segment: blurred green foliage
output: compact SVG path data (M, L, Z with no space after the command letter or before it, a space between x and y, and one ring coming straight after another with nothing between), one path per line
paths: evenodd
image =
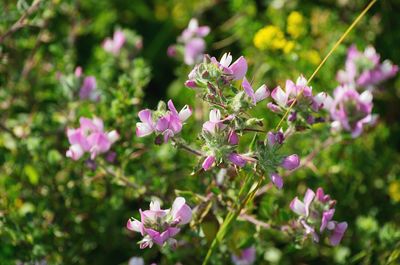
M175 251L155 248L140 251L135 242L140 238L125 231L125 224L130 216L138 217L137 208L145 209L153 197L163 198L168 206L176 194L183 194L191 206L201 203L199 197L215 179L216 172L190 175L197 159L168 145L155 146L151 138L136 138L134 133L138 110L144 107L154 107L159 99L173 98L177 105L190 104L196 108L195 118L183 129L183 137L189 141L196 141L195 133L208 112L196 99L195 93L182 85L190 69L167 57L166 50L186 26L190 18L195 17L213 29L207 39L209 54L218 57L229 51L236 57L243 54L250 62L250 75L256 84L266 83L270 89L290 78L296 78L300 73L309 77L320 61L365 5L366 1L332 0L306 1L294 0L170 1L158 0L144 1L44 0L16 31L11 33L0 46L0 264L16 264L17 260L29 264L44 259L50 264L126 264L131 256L143 256L147 263L168 264L200 264L221 220L220 210L240 183L235 179L229 184L206 191L215 195L214 206L199 204L207 210L201 226L184 230L180 235L185 243ZM257 264L400 264L400 77L389 82L376 96L374 112L380 115L378 124L356 140L349 139L321 151L313 161L313 166L298 171L286 178L284 191L271 190L256 198L248 213L267 223L273 221L283 225L295 216L287 209L291 198L304 193L306 187L315 188L321 186L337 200L336 215L338 220L347 220L349 228L341 245L334 248L321 244L297 245L291 237L242 220L238 221L213 263L229 265L231 252L254 244L257 249ZM328 61L312 83L315 91L331 91L336 87L335 74L343 65L347 47L355 42L361 49L372 43L383 57L399 65L400 21L396 18L400 3L393 1L379 1ZM133 182L136 187L128 187L99 168L92 172L82 160L75 162L64 157L68 144L64 129L76 126L79 116L102 117L106 127L118 130L122 138L112 148L118 155L113 169ZM78 65L83 67L85 75L95 75L103 98L98 104L76 100L76 93L58 78L60 74L68 79ZM132 55L123 55L124 60L118 60L101 49L101 42L119 27L134 39L143 36L143 49ZM29 8L32 2L27 0L11 1L0 1L0 35L4 34ZM321 129L316 128L303 134L293 136L287 145L304 158L322 143ZM254 36L265 26L272 26L281 31L288 47L280 49L260 48L255 46ZM254 111L254 115L264 119L265 128L273 128L279 120L263 106ZM301 34L291 34L288 18L294 10L302 16L300 24L294 25ZM247 145L252 139L246 139L240 144Z

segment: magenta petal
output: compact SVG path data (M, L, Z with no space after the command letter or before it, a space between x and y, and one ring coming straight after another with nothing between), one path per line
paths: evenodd
M215 157L213 156L207 156L202 165L202 168L206 171L210 169L215 161Z
M338 223L335 228L330 238L330 241L331 245L335 246L339 244L343 237L345 232L346 231L348 226L347 222L341 222L343 223Z
M245 166L247 161L240 155L236 153L231 153L228 157L229 160L236 165L240 167L244 167Z
M281 164L281 166L288 170L292 170L297 168L300 164L300 160L298 156L299 155L294 154L284 158L284 159Z
M238 80L242 79L245 75L247 71L248 68L246 59L242 56L238 58L229 68L231 70L234 77L234 80Z
M231 145L237 145L239 142L239 138L237 134L234 130L231 130L228 136L228 143Z
M335 210L336 209L331 209L327 211L324 211L323 213L321 222L320 231L321 232L323 232L327 226L330 221L332 220Z
M282 178L279 174L275 173L272 173L270 176L270 178L273 183L278 189L282 189L284 183Z
M186 206L185 199L182 197L177 197L174 202L171 208L171 216L172 214L174 220L179 220L179 224L183 224L182 225L190 222L192 217L192 212L191 208L187 205Z
M253 88L252 88L250 84L246 78L245 76L243 79L242 86L245 92L250 98L254 106L255 104L256 106L256 99Z

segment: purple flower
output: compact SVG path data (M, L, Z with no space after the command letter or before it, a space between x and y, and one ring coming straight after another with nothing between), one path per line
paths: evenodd
M115 31L112 39L110 38L106 38L103 43L103 49L107 52L117 55L119 54L120 50L124 44L126 40L125 36L123 32L119 30Z
M97 90L96 89L97 85L96 82L96 78L93 76L88 76L84 78L83 83L81 87L79 92L79 96L81 100L85 100L98 101L100 98L100 96Z
M184 47L184 62L188 65L192 65L196 63L197 62L201 61L204 52L206 47L206 45L205 41L201 38L193 38L186 43Z
M277 173L272 173L271 175L270 173L270 178L272 182L278 189L282 189L284 182L283 183L283 178Z
M178 54L177 53L176 45L170 45L169 47L168 45L167 51L167 55L170 57L174 57Z
M240 254L238 256L233 254L231 256L232 261L234 264L235 265L251 265L255 262L256 258L256 250L254 246L251 246L251 247L241 250Z
M364 125L373 123L374 119L371 114L373 105L372 101L373 97L370 91L364 91L363 93L359 94L356 90L349 87L340 86L334 90L334 98L332 102L329 107L332 120L334 120L333 127L339 129L341 128L347 131L351 132L353 137L358 137L362 133Z
M114 130L107 133L103 131L103 121L98 118L90 119L84 118L80 118L80 127L76 129L67 129L67 133L68 139L71 145L69 149L66 153L66 156L72 158L73 160L77 160L81 158L85 152L91 153L91 159L93 159L99 154L107 152L110 148L113 143L118 140L119 136L117 132Z
M297 168L300 164L300 160L298 156L299 155L294 154L284 158L281 164L281 166L288 170L293 170Z
M239 142L239 137L235 131L233 130L231 130L228 135L228 143L231 145L237 145Z
M244 78L247 72L248 67L246 59L242 56L239 57L235 62L231 64L232 60L232 55L231 57L230 53L225 53L222 57L220 61L218 62L215 57L211 57L211 61L221 69L222 69L225 74L232 76L233 80L240 80Z
M355 45L348 48L348 52L344 70L338 71L337 78L338 82L344 85L354 88L363 88L371 91L380 83L396 75L398 71L398 66L393 64L388 60L383 61L383 63L380 63L380 56L372 46L369 46L362 52L357 49Z
M221 119L221 114L219 110L218 109L214 109L210 111L209 117L209 121L205 122L203 125L203 130L208 132L212 134L214 134L216 131L225 129L226 127L226 125L224 123L224 122L232 119L232 118L233 117L229 116L224 119Z
M202 168L206 171L210 169L213 165L215 161L215 157L211 155L207 156L205 160L204 160L202 164Z
M268 143L271 146L277 145L275 144L281 145L283 143L284 139L284 135L281 129L275 133L271 131L267 133Z
M258 102L263 100L269 96L269 91L266 85L265 84L258 88L256 92L255 93L252 87L246 78L246 77L243 78L242 87L243 87L245 92L250 98L254 106L255 105L258 103Z
M136 124L136 135L139 137L143 137L148 135L154 132L161 134L164 138L164 142L166 142L172 137L176 134L180 132L183 126L184 121L185 121L192 115L192 111L188 105L186 105L178 112L173 104L172 100L168 100L168 106L169 110L154 123L151 110L147 109L140 111L138 115L141 121Z
M333 247L334 246L338 245L341 241L348 226L347 222L343 222L339 223L335 222L334 223L331 228L333 228L333 231L330 237L330 243ZM329 230L329 225L328 228Z
M292 211L301 216L307 217L308 216L310 211L309 208L315 196L315 194L311 189L307 189L303 202L298 199L298 197L295 197L290 204L290 207Z
M246 160L242 155L238 154L233 152L234 153L229 154L228 159L234 164L240 167L244 167L245 166L247 161Z
M159 202L154 201L150 203L150 210L143 211L139 210L142 219L139 221L133 218L129 219L126 226L129 230L141 233L143 238L139 243L141 248L152 247L154 243L162 247L166 241L171 244L176 244L176 240L172 238L181 231L180 230L179 226L189 223L192 217L192 210L186 203L184 197L177 197L174 202L171 208L166 210L161 210Z
M177 40L184 45L184 62L188 65L192 65L200 61L203 57L204 52L206 47L206 44L203 38L210 33L210 28L206 26L199 26L197 19L191 19L187 28L183 31L181 35ZM176 52L176 48L174 51L168 48L167 54L172 57L171 55L175 56Z
M329 238L330 244L334 246L339 244L347 228L347 222L338 223L337 221L332 220L335 212L334 206L336 201L332 201L329 195L325 195L322 188L318 188L316 196L312 190L308 189L303 202L296 197L291 201L290 207L296 214L300 215L298 220L304 233L306 236L311 235L314 242L318 242L320 237L325 233Z

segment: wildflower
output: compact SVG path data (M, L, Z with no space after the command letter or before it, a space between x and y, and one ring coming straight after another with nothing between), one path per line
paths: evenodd
M177 54L177 50L176 45L170 45L169 47L168 45L167 54L170 57L175 57Z
M159 201L152 201L150 204L150 210L143 211L139 209L141 220L139 221L133 218L129 219L126 226L129 230L141 233L143 238L139 243L141 249L148 247L152 247L154 243L162 247L166 241L169 245L175 245L176 241L173 237L179 233L180 229L179 227L190 222L192 217L192 210L186 203L184 197L177 197L174 202L171 208L166 210L161 209Z
M192 111L188 105L184 106L179 113L176 109L171 99L170 101L169 99L168 104L169 111L165 112L160 116L158 117L157 121L154 121L152 111L148 109L143 110L138 113L139 118L141 122L136 123L136 135L139 137L143 137L149 135L154 132L163 136L164 138L164 142L166 142L175 135L181 131L183 124L191 115Z
M271 131L267 133L268 143L271 146L273 146L277 144L280 145L283 143L284 139L284 135L281 129L280 131L279 131L275 133Z
M266 85L264 84L260 87L254 92L253 88L252 87L245 77L244 78L242 84L242 86L245 92L250 98L254 106L255 105L258 103L258 102L263 100L269 96L269 91Z
M274 172L275 173L270 174L270 178L272 182L278 189L282 189L283 185L284 184L283 179L278 173Z
M214 109L210 111L209 116L209 121L205 122L203 125L203 130L213 134L218 130L222 130L227 127L226 126L224 123L224 122L232 119L232 118L233 117L229 116L224 119L221 119L221 114L220 110L216 109Z
M303 16L300 12L294 11L292 11L289 15L287 19L287 32L295 39L296 39L301 36L305 33L304 21L304 17Z
M245 158L241 155L234 152L230 154L229 153L228 159L234 164L240 167L244 167L245 166L247 162Z
M314 242L319 242L320 236L326 233L329 237L329 241L331 245L335 246L339 244L347 228L347 223L343 222L339 223L332 220L334 215L335 210L334 208L336 201L331 200L330 195L325 195L323 189L318 187L316 195L310 188L307 191L302 202L296 196L290 204L291 210L300 216L298 222L304 230L305 236L311 236Z
M284 36L284 34L277 26L269 25L259 30L255 35L253 39L253 44L254 42L255 47L261 50L265 50L269 49L274 50L279 50L284 48L287 42L287 41Z
M202 164L202 168L206 171L210 169L213 165L215 161L215 156L210 155L208 156L207 156L205 160L204 160Z
M231 257L232 261L234 265L251 265L255 262L256 258L256 250L254 246L250 246L252 247L249 247L240 251L239 255L232 254Z
M73 160L77 160L81 158L85 152L89 152L91 154L90 158L93 160L97 155L107 152L110 148L113 143L118 140L119 136L115 130L108 132L104 132L103 125L103 121L98 118L90 119L81 117L80 120L80 127L76 129L72 129L68 128L67 133L68 139L71 145L69 149L66 153L66 156L72 158Z
M209 34L210 30L209 26L199 26L198 22L195 18L191 19L187 28L183 31L181 35L178 39L178 42L183 44L184 48L184 62L188 65L192 65L198 62L202 59L206 46L206 44L203 38ZM174 54L170 48L168 48L168 54ZM175 51L176 53L176 48Z
M298 156L295 154L288 156L283 159L281 166L288 170L292 170L296 169L299 165L300 164L300 160Z
M232 57L230 53L225 53L219 62L213 56L211 59L212 62L222 69L224 73L229 75L233 77L233 80L240 80L244 78L247 71L248 67L246 59L242 56L240 56L233 64L232 61Z
M365 91L360 94L354 89L344 86L340 86L334 90L334 97L326 108L330 110L331 119L333 120L332 127L338 130L343 129L352 133L352 137L358 137L362 133L364 125L370 124L374 123L375 119L373 115L371 114L373 105L372 101L373 97L370 91Z
M100 98L100 96L97 90L96 91L97 86L96 79L94 76L88 76L83 79L83 83L81 87L79 92L79 96L81 100L85 100L85 99L93 101L98 101Z
M231 145L237 145L239 142L239 137L235 131L233 130L231 130L228 135L228 143Z
M270 102L266 106L272 111L278 113L282 113L286 112L293 103L296 99L296 101L291 110L292 111L287 119L291 122L294 122L298 120L298 114L304 119L300 119L300 121L304 120L311 124L315 121L314 117L312 115L322 109L327 99L327 94L324 92L322 92L313 97L312 88L307 85L307 80L302 76L300 76L295 83L290 80L286 81L285 91L279 86L274 89L271 93L271 97L274 99L275 103Z
M107 52L111 53L117 56L120 50L123 46L126 40L124 33L120 30L116 30L118 31L115 31L112 39L110 38L106 38L103 43L103 49Z
M398 71L398 66L393 64L388 59L380 63L380 56L372 46L367 47L364 52L360 52L353 44L348 50L346 62L344 70L340 70L337 75L337 79L339 83L358 88L363 88L371 91L380 83L396 75Z

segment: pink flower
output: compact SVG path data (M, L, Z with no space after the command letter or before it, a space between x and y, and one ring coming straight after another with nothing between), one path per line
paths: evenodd
M283 183L283 178L277 173L272 173L271 175L270 173L270 178L272 182L278 189L282 189L284 182Z
M256 258L256 248L253 246L252 246L245 249L241 250L239 255L238 256L233 254L231 256L232 261L234 265L251 265L255 262Z
M310 211L309 208L315 196L315 194L311 189L307 189L307 191L304 197L304 198L303 202L298 199L298 197L295 197L290 204L290 206L291 210L295 212L297 214L306 217L308 216Z
M85 100L98 101L100 98L100 96L97 90L96 89L97 85L96 82L96 78L93 76L88 76L83 79L83 83L81 87L79 92L79 96L81 100Z
M232 116L229 116L224 119L221 119L221 115L220 110L216 109L214 109L210 111L209 117L209 121L205 122L203 125L203 130L213 134L217 131L222 130L226 128L226 126L224 123L224 122L232 119Z
M206 26L199 26L197 19L191 19L187 28L183 31L181 35L177 40L184 45L184 62L188 65L192 65L200 61L203 57L204 52L206 47L206 44L203 38L210 33L210 28ZM168 54L170 54L176 54L176 48L174 53L168 47Z
M206 171L210 169L214 163L215 161L215 157L211 155L209 156L207 156L205 160L204 160L202 164L202 168Z
M388 59L380 63L380 56L372 46L368 46L363 52L359 51L355 45L348 48L348 52L344 70L340 70L337 75L338 82L344 85L354 88L363 88L372 91L375 87L375 86L396 75L398 71L398 66L393 64Z
M265 84L258 88L257 91L254 92L253 88L252 87L246 78L246 77L243 78L242 87L243 87L245 92L250 98L254 106L255 105L258 103L258 102L263 100L269 96L269 91L266 85Z
M163 135L165 143L173 136L181 131L183 124L191 115L192 111L188 105L184 106L179 113L176 109L171 99L170 101L169 99L168 104L169 111L164 114L154 123L153 118L152 111L147 109L140 111L138 115L141 122L136 123L136 135L139 137L143 137L149 135L154 132Z
M275 133L271 131L269 132L268 132L267 136L268 140L268 144L271 146L277 145L281 145L283 143L284 139L284 135L282 130L280 130Z
M67 133L68 139L71 145L69 149L66 153L66 157L70 157L74 160L77 160L81 158L85 152L91 153L91 159L93 159L99 154L107 152L110 148L113 143L118 140L119 136L117 132L114 130L107 133L103 131L103 121L98 118L90 119L84 118L80 118L80 128L74 129L67 129Z
M240 167L244 167L245 166L247 162L245 158L241 155L234 152L228 155L228 159L234 164Z
M246 74L248 68L246 59L242 56L238 58L235 62L231 64L232 60L232 55L231 57L230 53L225 53L222 57L220 61L218 62L215 57L211 57L211 61L222 69L224 73L229 75L232 76L233 80L240 80L244 78Z
M330 111L331 117L335 122L331 125L337 129L341 128L347 131L351 132L353 137L358 137L362 133L364 125L371 124L375 121L371 113L373 105L372 101L373 97L370 91L365 91L360 94L353 88L342 86L340 86L334 90L334 97L332 102L329 107L330 107Z
M235 131L233 130L231 130L228 135L228 143L231 145L237 145L239 142L239 137Z
M347 222L338 223L337 221L332 220L335 212L334 208L336 201L332 201L329 195L325 195L322 188L318 188L316 196L312 190L308 189L303 202L296 197L291 201L290 207L296 214L300 215L298 220L306 236L311 235L314 242L318 242L320 237L325 234L329 237L330 244L334 246L339 244L347 228Z
M115 55L118 55L120 51L126 40L125 36L123 32L119 30L118 30L114 32L113 39L107 37L103 43L103 49L106 51Z
M300 164L300 160L298 156L299 155L294 154L284 158L281 164L281 166L288 170L293 170L297 168Z
M175 244L176 240L172 238L181 231L180 230L179 226L189 223L192 217L192 209L185 203L185 199L182 197L177 197L174 202L171 208L166 210L161 210L159 202L150 202L150 210L143 211L139 209L141 220L139 221L133 218L129 219L126 226L129 230L141 233L143 238L139 243L141 248L152 247L154 243L162 247L166 241L170 244Z

